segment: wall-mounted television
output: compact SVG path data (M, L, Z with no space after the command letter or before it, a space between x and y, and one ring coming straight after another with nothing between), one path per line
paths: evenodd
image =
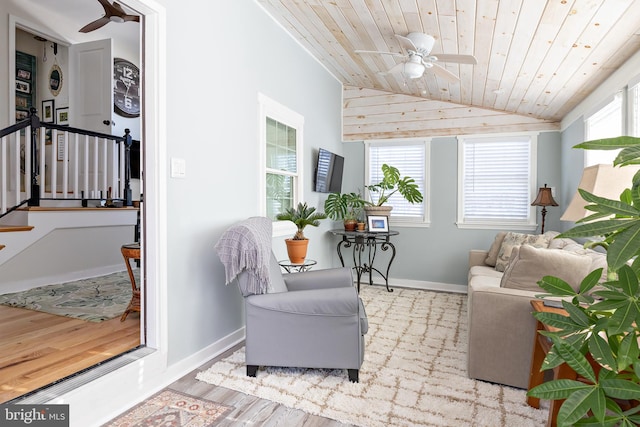
M314 190L317 192L326 193L341 192L344 163L344 158L341 156L324 149L320 148L317 159L315 173Z

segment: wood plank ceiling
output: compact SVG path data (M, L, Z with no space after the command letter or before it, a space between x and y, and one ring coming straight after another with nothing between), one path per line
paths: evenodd
M635 0L283 0L257 0L260 4L344 85L344 141L369 139L559 129L560 120L640 48L640 1ZM460 78L459 83L451 83L427 70L422 78L410 79L401 74L384 74L392 67L405 59L400 56L356 53L356 49L404 53L396 34L404 36L411 32L423 32L436 38L432 53L475 55L477 64L438 63Z

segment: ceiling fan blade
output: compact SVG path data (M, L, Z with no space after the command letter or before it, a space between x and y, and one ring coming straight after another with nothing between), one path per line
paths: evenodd
M126 13L122 6L118 3L114 1L112 4L112 7L115 12L114 15L125 17L123 16L127 14Z
M124 18L125 21L128 22L138 22L140 21L140 17L137 15L125 15Z
M360 54L364 53L369 54L383 54L397 56L402 57L406 57L406 55L401 53L392 52L376 51L360 50L356 50L353 52Z
M398 39L405 50L409 51L410 50L414 51L418 51L418 49L415 45L412 40L404 36L403 36L396 34L395 35Z
M438 65L439 64L432 63L432 67L428 67L427 69L434 73L436 76L441 77L451 83L455 83L459 82L459 80L458 76L457 76L446 69Z
M404 72L404 69L405 63L403 62L397 64L385 72L380 73L383 74L391 74L400 73Z
M464 64L470 64L474 65L478 63L477 62L476 58L472 55L447 54L433 54L439 62L450 62Z
M79 32L86 33L96 30L100 28L110 22L111 22L109 18L105 16L105 17L100 18L88 24L79 30Z

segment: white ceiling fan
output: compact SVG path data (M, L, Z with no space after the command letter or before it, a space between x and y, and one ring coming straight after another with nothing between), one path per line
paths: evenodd
M407 77L413 79L421 78L427 69L450 82L455 83L460 80L457 76L435 62L453 62L463 64L477 64L476 58L471 55L449 54L443 54L431 55L431 51L435 42L433 37L424 33L412 32L405 36L396 35L406 53L401 53L378 51L355 50L356 53L367 53L391 55L406 58L406 61L397 64L393 67L385 72L385 74L401 73Z

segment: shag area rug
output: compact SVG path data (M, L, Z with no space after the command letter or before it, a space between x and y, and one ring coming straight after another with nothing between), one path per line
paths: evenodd
M350 383L345 370L332 370L285 368L260 368L257 378L246 377L244 347L196 375L196 379L280 403L286 406L354 425L370 427L405 426L540 426L546 423L548 411L529 407L526 403L526 391L470 379L466 372L467 334L467 318L466 295L444 293L396 288L392 294L381 287L365 285L360 292L368 315L370 329L365 337L365 360L360 371L360 383Z
M94 322L99 322L121 316L126 309L132 297L132 286L127 272L123 271L107 275L76 281L39 287L22 292L0 295L0 304L8 306L27 309ZM133 275L139 275L139 270L135 269ZM140 283L137 276L136 283Z
M171 390L164 390L131 409L112 421L104 425L104 427L129 427L133 426L142 427L206 427L213 426L219 423L233 407L224 405L211 401L184 394Z

